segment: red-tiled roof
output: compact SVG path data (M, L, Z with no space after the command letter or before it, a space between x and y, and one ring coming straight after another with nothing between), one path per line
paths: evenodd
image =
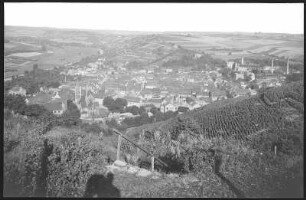
M29 98L28 101L29 99L29 104L43 104L48 102L52 100L52 96L51 95L46 93L41 92L39 93L34 96Z
M18 92L20 90L26 90L24 88L17 86L16 86L11 89L9 90L11 91Z
M124 98L129 102L136 102L138 103L142 100L140 98L131 96L128 96Z
M162 103L163 100L161 99L151 99L146 102L148 103Z
M51 102L43 105L46 109L51 111L58 110L62 110L62 102L58 101L54 102Z

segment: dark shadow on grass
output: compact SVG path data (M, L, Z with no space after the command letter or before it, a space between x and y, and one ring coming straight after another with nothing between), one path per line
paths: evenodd
M91 176L88 180L86 185L86 189L84 194L84 198L103 197L117 198L121 196L120 194L120 190L112 184L114 176L112 173L108 173L106 177L103 175L99 174L95 174Z

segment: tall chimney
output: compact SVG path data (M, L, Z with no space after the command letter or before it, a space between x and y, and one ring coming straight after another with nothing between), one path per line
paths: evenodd
M273 75L274 69L274 59L272 59L272 69L271 70Z
M241 62L242 66L244 63L244 58L242 57Z

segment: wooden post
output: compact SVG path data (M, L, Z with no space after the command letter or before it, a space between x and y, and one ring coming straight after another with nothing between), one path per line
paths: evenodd
M277 155L277 145L275 145L274 147L275 159Z
M151 159L151 171L154 172L154 156L152 156Z
M120 158L120 151L122 136L120 135L118 135L118 140L117 151L117 155L116 160L119 160Z

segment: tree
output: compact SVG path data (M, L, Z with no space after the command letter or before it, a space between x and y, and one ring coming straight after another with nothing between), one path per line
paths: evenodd
M62 118L62 122L63 120L64 125L69 126L74 125L78 125L80 122L80 117L81 115L79 109L77 107L71 100L67 100L67 110L63 113Z
M253 90L258 90L259 89L259 85L258 84L254 82L250 82L250 83L247 88L249 88Z
M189 105L191 102L194 102L194 99L190 98L192 97L188 97L187 96L186 101Z
M189 111L189 108L187 107L181 106L179 107L178 108L178 112L185 112Z
M131 107L127 107L125 111L128 112L132 113L134 115L138 115L139 113L139 108L136 106L129 106Z
M226 97L229 98L233 98L234 97L232 93L228 90L226 90Z
M20 95L13 95L9 94L4 96L4 107L14 111L14 112L22 114L26 106L25 97L24 97Z
M108 97L105 97L103 101L103 105L109 109L110 110L109 108L114 104L114 99L110 96L106 96Z
M258 69L254 69L253 68L252 73L256 74L255 75L259 73L259 70Z
M48 112L43 106L36 104L32 104L34 105L29 105L25 107L22 113L24 115L31 117L38 117L42 115L46 112Z
M45 44L42 44L41 49L44 53L45 51L46 53L47 49Z
M34 83L31 83L26 89L26 93L29 94L34 94L40 91L38 90L40 89L38 84Z
M251 76L249 75L250 76L245 76L244 80L247 82L251 81Z
M224 78L228 78L226 79L230 78L230 74L231 70L228 68L224 68L220 70L220 72Z
M60 84L59 82L52 82L48 84L47 87L52 88L57 88L61 85Z
M127 100L122 98L117 98L115 101L112 97L108 96L109 97L104 98L103 103L103 105L107 107L110 110L108 111L115 112L122 112L120 113L124 112L124 109L127 105Z
M286 83L289 83L297 81L304 80L304 74L302 73L295 73L287 75L286 76L286 80L285 78Z
M150 112L154 115L158 113L159 111L158 107L157 109L153 104L150 110Z
M122 110L127 106L127 100L122 98L117 98L114 102L114 106L116 109L121 111Z
M144 114L142 113L146 113L146 111L145 107L141 106L139 109L139 115Z

